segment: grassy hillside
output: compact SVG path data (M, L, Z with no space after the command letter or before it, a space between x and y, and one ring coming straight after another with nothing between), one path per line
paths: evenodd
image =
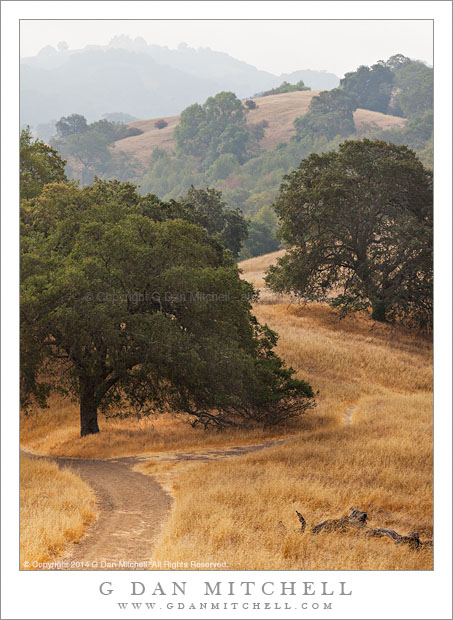
M247 123L252 124L268 121L269 126L265 128L265 135L260 145L265 149L271 149L281 142L288 142L295 132L293 124L294 120L308 111L308 107L313 96L318 95L320 91L301 91L256 98L257 108L248 112ZM167 121L168 126L160 130L153 125L157 119L135 121L128 124L143 131L141 135L127 138L115 143L115 148L128 154L133 155L143 162L147 163L154 148L158 147L170 151L174 148L173 131L179 120L179 116L162 117ZM403 118L362 109L358 109L354 114L354 119L358 133L365 131L366 127L373 126L378 129L389 130L403 128L406 122Z
M228 562L229 569L366 570L427 570L432 568L432 549L414 551L385 539L368 539L350 534L301 534L295 510L302 513L310 526L346 514L351 506L368 511L370 526L391 528L402 534L417 530L423 540L432 536L432 343L428 338L406 329L373 322L366 313L340 320L338 314L325 304L297 305L288 298L276 297L263 290L265 271L281 255L281 251L242 262L243 277L262 290L262 301L253 308L258 319L279 333L278 353L318 390L316 409L287 428L264 432L260 429L221 434L201 431L167 414L149 419L101 420L101 434L78 438L78 413L76 405L55 397L47 411L22 418L22 444L43 453L99 458L131 454L149 454L147 462L140 465L140 471L156 476L173 494L177 501L152 559ZM292 441L244 456L218 458L218 454L205 463L194 460L178 462L175 453L187 448L207 455L214 448L257 443L280 435Z
M229 569L356 570L424 570L432 568L432 549L414 552L385 540L369 540L349 534L301 534L295 510L300 510L309 525L346 514L351 506L367 510L372 527L390 527L399 532L418 531L423 539L432 537L432 349L429 340L403 329L374 324L366 314L340 321L337 314L325 305L317 304L302 307L286 302L257 304L254 309L257 317L279 333L278 353L319 391L317 410L302 419L298 438L284 445L246 456L193 467L173 476L175 508L154 557L219 561L226 561ZM263 269L276 260L279 252L242 262L245 278L261 286ZM156 462L150 462L150 473L156 473Z

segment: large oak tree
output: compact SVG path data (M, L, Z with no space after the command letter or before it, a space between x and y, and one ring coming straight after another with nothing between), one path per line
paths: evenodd
M379 321L403 320L421 326L429 326L432 322L432 175L409 148L380 141L345 141L337 151L319 155L313 154L302 161L298 169L286 176L275 204L281 223L281 235L289 250L268 273L267 282L276 291L294 293L303 299L327 301L345 312L371 307L373 318Z
M40 196L22 203L22 246L21 355L22 389L24 404L35 398L42 407L51 391L60 391L80 401L81 436L98 432L98 411L113 408L126 414L133 412L145 414L169 409L187 414L194 422L223 428L255 422L274 424L305 411L312 401L313 393L308 383L293 378L293 373L273 351L277 336L265 326L260 326L251 313L252 287L241 279L230 253L204 228L184 219L185 209L173 203L164 207L152 196L141 197L132 184L98 181L80 190L75 184L59 183L47 185Z

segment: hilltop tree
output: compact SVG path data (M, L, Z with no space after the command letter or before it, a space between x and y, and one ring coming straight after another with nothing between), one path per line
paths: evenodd
M370 67L362 65L354 72L346 73L344 78L340 80L341 87L348 92L353 94L357 97L358 103L358 107L376 111L383 113L387 113L392 91L393 84L395 77L394 73L391 68L384 63L378 63ZM390 59L392 66L399 66L398 60L395 56Z
M301 141L310 136L325 137L330 141L337 136L347 136L355 133L355 127L353 113L358 106L357 98L352 94L340 88L329 91L323 91L319 95L312 98L309 107L308 112L304 115L295 119L294 124L296 131L293 141Z
M262 97L271 95L287 93L301 91L308 91L312 89L304 84L303 80L301 80L295 84L291 84L287 81L283 81L281 85L270 90L264 92L258 95Z
M61 182L66 181L65 168L66 161L61 158L56 150L38 139L33 140L30 128L28 127L20 132L20 192L21 198L29 199L39 195L45 184L55 182Z
M402 115L409 118L415 115L421 115L426 112L433 110L433 69L420 62L410 61L401 65L396 72L395 83L395 87L397 90L396 100L401 110Z
M78 178L83 185L91 183L96 175L102 178L115 177L121 180L133 178L137 175L139 162L133 157L122 151L116 153L112 152L112 144L116 141L134 135L144 133L139 129L103 119L87 125L84 130L67 134L66 137L54 140L53 144L68 160L68 173L74 178ZM69 118L79 115L73 115Z
M67 117L63 117L56 123L56 127L57 133L60 138L65 138L72 135L77 134L82 134L88 129L88 125L85 117L79 114L72 114Z
M234 93L228 92L222 92L213 97L209 97L203 105L194 104L185 109L181 114L179 122L174 131L177 152L181 154L199 158L208 168L222 153L234 153L241 164L258 148L258 144L264 134L264 130L259 126L248 127L246 123L246 115L248 111Z
M281 222L281 236L290 249L268 273L267 282L277 292L293 292L303 299L325 301L342 309L343 313L372 307L372 318L378 321L402 320L421 326L429 326L432 322L432 176L409 148L378 141L345 141L337 151L319 155L313 154L301 162L299 168L285 177L275 207Z
M127 183L97 181L82 189L72 184L50 184L34 201L23 201L22 208L21 386L24 405L34 398L43 407L50 392L59 391L72 396L80 403L81 436L99 432L98 411L113 407L126 413L148 414L169 409L187 414L194 422L221 429L251 423L276 424L305 411L312 403L313 392L307 383L293 378L293 373L273 351L277 336L265 326L260 326L251 313L252 286L242 280L230 254L202 227L177 217L156 221L151 217L157 200L149 196L141 197L134 186Z

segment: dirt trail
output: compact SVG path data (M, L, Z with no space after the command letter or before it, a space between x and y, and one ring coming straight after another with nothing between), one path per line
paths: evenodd
M98 460L57 457L43 457L25 450L21 451L27 455L54 461L61 467L68 467L76 473L93 488L98 500L98 517L82 540L76 544L72 544L66 553L59 559L68 570L141 570L148 565L165 519L169 514L173 500L153 476L143 474L136 470L137 466L153 459L166 462L179 463L186 461L198 461L202 462L243 455L286 442L296 438L286 438L260 444L230 447L199 452L158 453L150 455Z
M67 551L59 560L70 570L141 570L148 565L165 519L169 514L173 501L171 495L161 485L171 481L172 473L159 476L159 481L153 476L141 473L140 469L146 463L172 464L176 465L191 462L207 462L244 455L296 440L299 436L295 436L251 445L233 446L216 449L167 453L161 453L105 459L87 459L39 456L27 450L21 450L25 454L54 461L61 467L69 467L93 488L98 501L98 517L80 542L70 546ZM344 424L350 424L356 405L346 408L343 420Z
M131 470L130 466L136 465L137 459L130 457L126 459L101 460L65 459L61 458L55 459L59 466L69 467L93 488L98 500L98 517L79 544L73 544L62 559L69 564L68 569L102 570L109 569L143 569L149 561L163 522L170 510L172 499L152 477Z

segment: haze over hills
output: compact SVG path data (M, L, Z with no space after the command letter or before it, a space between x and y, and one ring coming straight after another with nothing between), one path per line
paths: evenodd
M133 39L122 35L113 38L107 47L91 45L79 50L68 50L63 41L56 49L50 46L43 48L36 56L21 59L20 87L21 91L21 124L36 126L75 112L84 115L89 122L99 119L106 113L121 111L142 119L179 114L186 107L195 102L201 102L220 91L233 91L240 99L276 87L285 80L293 84L302 80L314 90L329 90L339 85L339 78L332 73L308 70L303 70L277 75L261 70L226 53L206 48L194 49L183 43L175 50L150 44L140 37Z
M319 91L299 91L295 92L274 95L258 98L254 98L257 108L249 111L247 115L247 124L251 125L267 121L268 125L264 130L264 137L259 145L264 149L271 149L281 142L288 142L295 133L294 120L307 112L311 99L315 96L319 95ZM156 129L155 124L156 119L140 120L128 123L132 127L139 129L145 133L114 142L116 149L136 157L147 164L154 148L158 147L169 151L174 148L173 131L179 121L179 116L169 116L164 119L169 124L162 129ZM358 109L354 113L354 120L358 133L371 126L384 130L404 128L406 119L388 114L384 114L370 110Z

